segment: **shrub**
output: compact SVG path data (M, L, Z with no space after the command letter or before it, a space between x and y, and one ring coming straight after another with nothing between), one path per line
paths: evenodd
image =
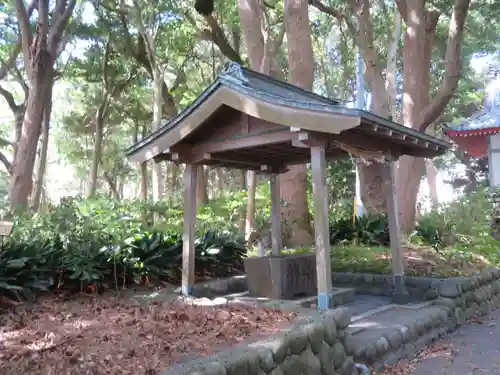
M415 230L411 237L411 241L423 245L431 246L438 251L448 249L466 259L472 255L483 256L494 266L500 264L500 242L491 237L490 219L493 207L489 199L487 189L481 189L477 191L446 204L442 205L419 219Z
M357 217L353 220L352 218L343 218L335 220L334 222L330 224L330 241L332 245L339 244L351 244L371 246L388 246L390 241L389 237L388 222L386 217L382 215L367 215L369 216Z
M121 203L108 200L66 199L58 206L50 207L46 214L19 217L16 221L13 233L4 245L0 253L0 294L18 297L22 295L28 297L34 292L56 287L84 290L88 287L103 288L120 287L143 281L146 277L172 283L180 283L182 263L182 210L162 204L155 204L130 201ZM221 228L214 230L202 227L196 240L196 272L198 279L225 276L242 269L242 263L246 253L244 239ZM152 216L156 212L165 219L157 229L152 226Z

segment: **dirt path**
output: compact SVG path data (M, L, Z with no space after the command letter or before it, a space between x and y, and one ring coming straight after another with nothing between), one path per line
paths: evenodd
M500 310L496 310L489 317L467 324L449 336L449 337L436 345L442 349L422 355L413 365L415 367L407 374L416 375L438 375L442 374L453 375L500 374Z

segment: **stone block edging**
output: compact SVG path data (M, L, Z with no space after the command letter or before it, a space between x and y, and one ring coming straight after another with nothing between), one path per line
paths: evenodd
M399 327L389 334L363 347L349 348L349 338L346 339L346 350L353 350L355 361L374 366L375 371L382 371L385 365L393 365L403 358L412 358L428 344L451 332L474 316L488 314L494 309L500 307L500 269L494 269L469 277L442 279L435 284L438 297L425 308L421 317L413 322Z
M218 353L212 356L199 358L175 365L162 374L165 375L292 375L297 374L324 375L357 375L358 371L354 367L353 352L352 348L347 348L345 342L347 337L346 330L351 321L351 313L345 308L338 308L308 316L298 317L290 329L257 342L243 343L232 349Z
M446 309L449 315L455 319L458 325L464 324L466 320L478 315L490 314L492 310L500 307L500 269L492 269L467 278L451 279L442 280L438 288L439 298L433 303Z
M332 272L332 281L333 285L337 285L355 288L358 293L362 293L375 295L390 296L394 294L394 288L393 275L387 275L350 272ZM437 298L437 287L442 279L424 276L405 276L405 284L408 292L412 300L425 301Z

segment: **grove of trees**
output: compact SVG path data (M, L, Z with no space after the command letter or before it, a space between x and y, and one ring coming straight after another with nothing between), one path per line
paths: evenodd
M40 211L57 195L65 195L64 187L56 195L47 182L54 173L53 165L64 165L74 170L76 193L89 197L106 196L116 199L165 200L173 204L181 199L182 167L171 163L131 165L124 159L123 149L160 127L197 97L229 61L235 61L276 78L345 102L353 102L355 95L355 52L358 48L365 63L366 90L371 94L371 112L417 130L443 138L442 125L470 115L482 105L479 90L497 64L500 6L493 0L235 0L223 1L195 0L54 0L9 0L0 3L0 94L3 98L0 128L0 162L10 209ZM477 186L488 163L464 157L463 152L455 150L433 163L411 157L400 158L397 174L402 229L409 234L414 228L419 187L425 176L435 176L435 171L463 163L466 173L452 181L455 186ZM254 219L256 191L263 179L254 173L199 166L197 200L200 205L229 192L246 191L246 208L242 211L241 230L249 234L257 224ZM312 243L308 204L308 165L298 165L279 177L285 218L289 226L285 245L300 246ZM363 202L370 212L383 212L383 165L359 163ZM329 166L331 204L353 195L353 160L332 161ZM482 75L472 68L475 58L491 55L489 70Z

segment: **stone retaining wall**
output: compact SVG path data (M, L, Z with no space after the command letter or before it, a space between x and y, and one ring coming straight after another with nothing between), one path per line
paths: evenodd
M440 306L433 306L422 309L422 316L416 320L400 326L373 342L358 343L357 347L351 348L354 352L354 358L356 362L372 365L376 371L381 371L385 365L393 365L403 358L411 358L421 349L438 338L455 329L456 325L453 320L450 320L447 310ZM347 346L350 346L349 342L352 336L347 339Z
M247 291L247 278L245 274L236 276L203 282L195 284L193 287L192 295L197 298L213 298L235 293L241 293ZM180 293L180 288L176 291Z
M234 349L219 353L213 356L196 359L170 368L164 375L275 375L357 375L352 355L354 348L346 346L346 329L351 321L351 316L347 309L341 308L309 316L300 317L293 327L286 332L280 333L265 340L241 345Z
M472 277L461 277L437 280L434 286L438 296L428 308L422 309L422 316L413 322L400 327L387 336L379 338L375 343L370 343L353 348L355 361L371 365L379 372L385 364L393 365L403 358L411 358L422 348L442 336L454 330L474 316L488 314L494 309L500 307L500 269L494 269ZM349 347L349 338L347 338L347 347Z
M478 314L488 314L494 309L500 306L500 269L493 269L471 277L467 278L446 279L441 282L438 289L439 297L435 303L440 306L444 307L456 320L458 324L463 324L466 320Z
M394 292L393 275L384 275L357 273L348 273L332 273L332 281L333 285L347 288L355 288L358 293L391 296ZM193 295L199 298L203 297L212 298L233 293L240 293L247 290L247 280L246 275L242 275L196 284L193 288ZM437 290L438 284L444 279L439 279L428 277L423 277L407 276L405 279L407 289L412 299L416 301L422 301L435 299L438 295Z
M358 273L347 273L332 273L332 284L336 286L355 288L358 293L367 294L389 296L393 295L394 291L393 275L385 275ZM406 276L405 279L406 288L412 300L417 301L423 301L435 299L437 296L437 287L441 280L436 278L428 277Z
M236 348L210 357L201 358L177 365L168 370L164 375L182 375L186 374L207 375L297 375L301 374L322 375L354 375L359 373L354 368L354 362L358 362L373 365L378 371L386 364L394 364L400 359L414 356L419 349L463 324L470 318L478 314L487 314L500 305L500 269L495 269L470 277L460 277L444 279L437 279L421 277L408 277L405 284L416 299L418 295L433 302L422 310L422 316L408 324L400 326L389 334L380 337L373 342L357 343L346 331L351 321L351 315L345 307L299 318L291 329L263 341L243 343ZM365 288L368 284L372 284L371 292L375 294L389 294L392 290L392 278L388 276L343 273L332 275L337 284ZM220 285L216 284L220 291L226 288L224 280Z

